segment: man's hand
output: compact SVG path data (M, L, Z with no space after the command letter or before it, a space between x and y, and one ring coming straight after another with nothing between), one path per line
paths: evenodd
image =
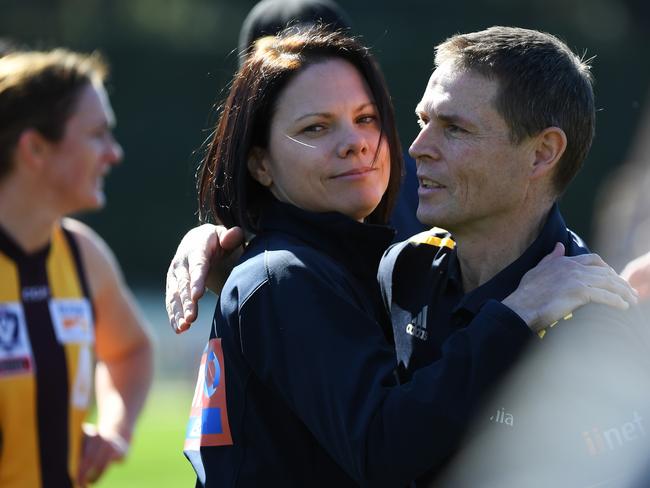
M533 331L537 332L569 314L579 307L591 302L600 303L624 310L638 301L635 290L596 254L588 254L571 257L564 256L564 245L558 243L552 253L544 257L536 267L528 271L523 277L518 288L502 302L520 316Z
M182 239L167 272L166 289L166 307L171 326L177 334L189 329L198 316L198 302L205 292L206 284L214 293L219 293L236 260L241 254L241 248L244 238L243 231L237 227L227 229L222 226L216 226L209 224L204 224L189 231Z
M118 434L103 434L99 432L93 424L83 424L83 431L82 452L81 461L79 466L78 479L79 485L84 488L90 483L94 483L102 476L106 469L111 463L122 460L126 455L128 451L128 442Z
M639 295L639 300L646 300L650 298L650 252L649 252L633 260L627 264L621 274L621 276L625 279L635 288Z

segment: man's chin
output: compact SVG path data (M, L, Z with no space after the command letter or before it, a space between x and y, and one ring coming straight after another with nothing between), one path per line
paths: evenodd
M444 214L437 209L426 208L422 208L419 205L416 215L418 220L424 225L428 227L437 227L446 228L445 224L448 220Z

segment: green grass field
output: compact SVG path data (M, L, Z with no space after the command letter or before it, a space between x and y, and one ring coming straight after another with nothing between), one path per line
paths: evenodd
M193 487L195 482L194 472L182 453L182 449L193 389L191 384L174 384L156 383L151 393L139 421L129 456L125 462L113 465L99 482L93 486L99 488L136 488L151 487L160 488Z

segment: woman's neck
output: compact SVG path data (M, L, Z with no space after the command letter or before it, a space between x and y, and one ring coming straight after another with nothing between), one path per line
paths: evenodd
M26 253L34 252L47 244L50 238L53 224L61 218L43 199L44 195L33 189L24 188L24 186L8 179L0 184L0 224Z

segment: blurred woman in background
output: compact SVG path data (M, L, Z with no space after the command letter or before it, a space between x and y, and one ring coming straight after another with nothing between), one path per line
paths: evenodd
M115 120L104 85L108 67L98 55L85 55L59 49L46 52L10 52L0 59L0 486L7 488L51 486L62 487L83 486L98 479L110 463L125 457L136 419L141 410L152 379L152 346L145 324L120 271L119 265L105 242L87 226L65 215L104 207L103 180L112 167L122 160L122 149L111 134ZM90 402L94 359L95 389L98 413L96 425L83 424Z

